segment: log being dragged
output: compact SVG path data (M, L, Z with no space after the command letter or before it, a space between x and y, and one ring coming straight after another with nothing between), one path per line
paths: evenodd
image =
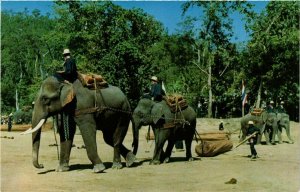
M226 152L231 150L233 146L233 145L232 141L228 140L210 141L206 141L202 140L202 142L198 145L196 145L195 150L195 151L199 156L204 157L212 157Z
M194 136L194 139L195 141L197 137L197 140L204 140L211 141L226 140L230 140L231 134L228 132L220 131L216 131L218 132L207 132L199 133L199 135Z

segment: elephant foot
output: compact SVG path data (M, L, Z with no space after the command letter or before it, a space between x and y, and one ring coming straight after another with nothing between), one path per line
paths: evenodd
M280 141L277 143L281 144L284 142Z
M165 163L169 163L170 161L170 157L166 157L164 161L162 162Z
M122 162L113 162L112 169L122 169L123 167L121 163Z
M95 164L93 168L93 172L96 173L100 173L104 171L106 169L104 164L102 163L98 163L100 164Z
M65 172L70 170L70 168L68 164L62 164L57 167L56 172Z
M289 144L294 144L294 141L288 141Z
M194 161L194 158L192 157L190 157L187 159L189 162Z
M149 164L152 165L159 165L160 163L160 161L158 160L152 160L152 162L151 160Z
M270 142L266 142L266 145L271 145L271 143Z
M131 151L127 153L126 158L126 166L129 167L133 164L136 159L135 155L131 152Z

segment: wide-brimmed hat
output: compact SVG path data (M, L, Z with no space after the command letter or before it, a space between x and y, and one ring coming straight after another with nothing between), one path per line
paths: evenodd
M274 104L274 101L270 101L270 104Z
M255 123L253 121L249 121L248 124L251 125L249 124L253 125Z
M159 79L155 76L152 76L150 79L153 81L157 82L158 80Z
M63 54L63 55L70 54L70 50L68 49L64 49Z

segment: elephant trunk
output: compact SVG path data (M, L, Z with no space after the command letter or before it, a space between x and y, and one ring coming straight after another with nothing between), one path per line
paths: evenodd
M39 168L43 168L43 165L38 163L40 162L38 160L39 155L39 151L41 134L41 128L40 128L36 131L32 132L32 160L34 167ZM32 119L32 127L36 127L39 126L41 127L46 120L48 115L48 113L42 111L40 107L36 104L34 108Z
M133 144L132 142L133 150L133 154L136 155L137 153L139 142L139 128L136 124L136 122L133 117L131 120L132 121L132 125L133 139Z

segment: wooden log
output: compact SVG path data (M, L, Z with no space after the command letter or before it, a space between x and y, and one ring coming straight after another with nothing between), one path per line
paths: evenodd
M207 132L201 133L198 135L194 136L194 140L206 140L210 141L223 140L230 140L231 134L227 132L223 132L219 131L220 132Z

